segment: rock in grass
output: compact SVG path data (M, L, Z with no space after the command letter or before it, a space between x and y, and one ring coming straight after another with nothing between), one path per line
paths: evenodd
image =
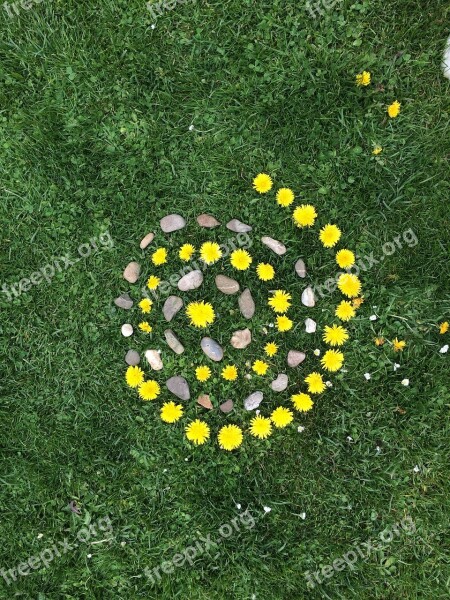
M121 330L123 336L126 337L130 337L133 333L133 328L131 324L123 324Z
M199 405L208 410L209 410L213 409L213 405L208 394L203 394L198 397L197 402Z
M305 321L305 331L308 333L313 333L315 332L317 328L317 324L313 319L307 318Z
M200 287L203 282L203 273L199 270L195 270L188 273L181 278L178 282L178 289L181 291L188 291L196 289Z
M150 232L141 240L140 244L140 248L143 250L153 241L154 237L154 233Z
M223 359L223 350L221 346L216 341L209 337L204 337L201 341L201 347L206 356L212 360L218 362Z
M238 349L244 349L251 343L252 339L251 331L247 328L243 330L238 330L233 333L230 344L235 348Z
M137 366L140 362L140 356L138 352L134 350L128 350L128 351L125 356L125 361L128 365L133 366Z
M127 266L124 271L123 275L124 279L128 281L130 283L135 283L139 277L140 273L140 267L139 263L132 261Z
M225 414L230 412L233 410L234 404L232 400L230 399L220 405L220 410Z
M299 277L303 278L306 277L306 269L304 261L303 261L300 257L295 264L295 271Z
M133 305L133 301L129 295L130 294L123 294L114 300L115 305L120 308L126 309L127 310L131 309Z
M245 409L249 411L254 410L259 407L263 399L263 393L260 391L256 391L251 394L245 399L244 404Z
M163 232L170 233L181 229L185 227L186 223L185 219L181 216L176 214L171 214L164 217L160 220L160 226Z
M170 322L183 306L183 301L179 296L170 295L166 300L163 307L163 313L166 320Z
M230 230L237 233L244 233L252 231L252 227L236 219L233 219L227 223L226 227Z
M278 375L276 379L271 382L271 389L276 392L280 392L283 391L287 388L288 384L288 376L283 373Z
M255 303L250 291L247 287L240 296L238 300L239 307L242 315L247 319L251 319L255 312Z
M180 399L185 401L190 399L190 393L189 386L185 378L178 376L174 376L167 380L166 385L169 391Z
M239 283L235 280L231 278L221 274L216 276L215 281L217 287L221 292L225 294L230 295L234 294L238 292L240 288Z
M158 371L163 369L163 363L161 359L161 357L158 351L156 350L147 350L145 353L145 357L149 364L152 369Z
M287 361L288 366L292 368L296 367L304 361L306 357L305 353L295 350L290 350L288 354Z
M316 302L314 292L311 287L308 286L302 293L301 298L301 300L302 304L308 307L314 307Z
M267 236L265 236L261 238L262 243L265 245L278 255L280 256L285 254L287 250L285 245L279 241Z
M165 338L167 343L172 350L177 354L181 354L185 351L184 347L178 339L177 337L171 329L168 329L164 331Z
M220 223L214 216L207 214L202 214L197 217L197 221L200 226L206 228L212 228L216 227L220 225Z

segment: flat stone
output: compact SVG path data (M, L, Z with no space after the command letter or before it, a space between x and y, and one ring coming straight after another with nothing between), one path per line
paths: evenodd
M287 360L288 366L292 368L296 367L302 363L305 360L306 356L303 352L295 350L290 350L288 354Z
M159 352L156 350L147 350L145 353L145 357L149 364L152 369L158 371L163 369L163 363L160 356Z
M199 270L195 270L188 273L181 278L178 282L178 289L181 291L188 291L196 289L200 287L203 282L203 273Z
M246 288L239 297L238 302L240 310L243 316L247 319L251 319L255 312L255 303L251 294L250 289Z
M252 339L251 331L247 328L243 330L238 330L233 333L232 337L230 342L233 347L237 349L244 349L251 343Z
M153 241L154 237L154 233L150 232L141 240L140 244L140 248L143 250Z
M220 405L220 410L224 413L228 413L232 411L234 407L234 404L232 400L230 399Z
M227 223L226 227L230 230L237 233L244 233L252 231L252 227L236 219L233 219Z
M223 350L221 346L216 341L209 337L204 337L201 341L201 347L206 356L212 360L218 362L223 359Z
M130 337L133 333L133 328L131 324L123 324L121 330L123 336L126 337Z
M267 236L265 236L261 238L262 243L265 245L278 255L280 256L285 254L287 250L285 245L279 241Z
M301 298L301 300L302 304L308 307L314 307L316 302L314 293L311 287L308 286L302 293Z
M171 214L164 217L160 220L160 226L163 232L170 233L181 229L185 227L186 223L185 219L181 216L177 214Z
M203 227L208 228L212 228L216 227L220 225L220 223L214 216L207 214L202 214L197 217L197 221L200 226Z
M114 300L115 305L120 308L127 309L125 310L131 309L133 305L133 301L129 295L130 294L123 294Z
M295 271L299 277L303 278L306 277L306 267L304 262L300 257L295 264Z
M260 405L263 399L263 394L261 391L257 391L249 395L244 401L244 408L249 411L257 409Z
M124 279L128 281L130 283L135 283L139 277L140 273L140 267L139 263L133 261L128 264L124 271L123 275Z
M166 385L169 391L176 396L182 400L190 400L190 393L189 386L185 378L178 376L174 376L167 380Z
M134 350L128 350L128 351L125 356L125 361L128 365L133 366L137 366L140 362L140 356L138 352Z
M172 350L177 354L181 354L185 351L184 347L178 339L177 337L171 329L168 329L164 331L165 338L167 343Z
M287 388L288 384L288 376L283 373L278 375L276 379L271 382L271 389L276 392L281 392L285 390Z
M235 280L224 275L221 274L216 276L215 281L216 285L219 290L225 294L229 295L234 294L238 292L240 288L239 283Z
M170 322L183 306L183 301L179 296L170 295L166 300L163 307L163 313L166 320Z
M315 332L317 328L317 324L313 319L307 318L305 321L305 331L308 333L313 333Z
M203 394L198 397L197 402L198 404L204 408L209 410L213 409L213 405L208 394Z

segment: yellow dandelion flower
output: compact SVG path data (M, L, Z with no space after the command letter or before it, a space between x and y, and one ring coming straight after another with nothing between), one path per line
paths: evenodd
M354 265L355 261L355 254L351 251L347 249L342 249L336 253L336 261L339 267L345 269L350 267Z
M288 293L282 290L276 290L273 294L273 296L268 300L268 304L275 312L280 313L285 313L291 305L291 294Z
M327 350L321 360L322 367L326 370L331 372L335 372L339 370L342 366L344 361L344 354L336 350Z
M140 367L136 366L129 366L126 372L126 382L129 387L134 388L138 387L144 380L144 372Z
M269 192L271 189L273 184L272 180L270 176L264 173L259 173L253 180L253 187L258 193L263 194Z
M290 330L293 326L293 321L290 319L285 315L280 315L276 317L276 323L278 331L282 332L286 332Z
M211 370L208 366L202 365L197 367L195 371L196 375L196 379L201 382L205 382L206 381L210 378L211 374Z
M401 341L396 338L395 338L392 343L393 348L395 352L404 351L402 350L406 347L406 343L405 341Z
M392 104L388 106L387 111L390 118L396 118L400 113L401 108L401 104L396 100Z
M252 370L258 375L262 375L261 376L265 375L268 369L269 365L265 362L261 360L255 360L252 366Z
M248 269L252 261L251 255L245 250L241 249L238 249L233 251L230 257L230 262L233 267L238 270L244 270Z
M275 427L279 428L283 428L290 424L293 420L294 416L291 410L284 407L279 406L272 412L270 418Z
M222 256L222 251L219 244L215 242L206 242L202 244L200 250L200 254L201 258L205 263L209 265L213 264L219 260Z
M376 346L380 346L384 345L385 341L386 340L382 337L378 337L374 339L374 342Z
M308 392L314 394L319 394L323 392L326 388L326 384L324 382L321 374L316 372L311 372L305 379L306 384L308 385Z
M371 76L370 72L366 71L362 71L364 72L357 74L355 80L358 87L368 86L371 82Z
M446 320L445 322L442 322L439 326L439 333L441 334L445 334L449 329L449 324Z
M359 279L356 275L349 273L344 273L339 276L337 284L340 291L346 296L351 298L358 296L361 290L361 283Z
M314 224L317 214L314 206L310 205L301 205L296 207L293 213L293 219L295 224L299 227L310 227Z
M150 313L152 308L153 303L150 299L146 298L143 298L139 303L138 305L143 313L146 314Z
M277 344L273 342L268 342L264 347L265 352L269 357L273 357L278 351L278 346Z
M160 393L160 385L156 381L152 380L147 380L140 384L138 389L138 393L141 399L147 401L156 399Z
M186 313L189 319L190 319L190 323L196 327L204 328L213 323L215 319L215 313L213 308L211 304L203 301L189 303L186 309Z
M347 341L349 337L348 332L345 328L340 325L334 325L332 326L325 326L324 329L323 340L328 344L332 346L341 346Z
M172 401L168 401L170 402L165 402L162 406L160 410L160 416L163 421L170 424L177 422L181 418L183 414L183 408L181 404L176 404Z
M267 281L272 280L275 274L275 272L273 266L267 263L259 263L256 270L258 278L263 281Z
M148 278L147 285L148 289L153 290L157 288L161 281L159 277L152 275Z
M219 431L218 436L218 440L220 448L227 451L231 451L237 448L241 445L243 440L243 436L241 428L236 425L230 424L222 427Z
M277 202L280 206L285 207L289 206L294 200L295 196L292 190L288 188L281 188L277 191L276 198Z
M319 234L319 238L325 248L330 248L336 245L339 240L341 236L341 230L336 225L332 224L327 224L321 229Z
M152 255L151 259L153 263L155 266L159 266L166 263L167 261L167 250L164 248L158 248Z
M295 394L291 396L291 400L293 403L296 410L303 412L309 411L313 407L314 403L309 395L305 393L298 393L300 394Z
M364 302L364 297L362 296L363 297L358 297L353 299L352 302L352 306L356 309L360 308L360 307Z
M343 300L337 307L335 311L335 315L342 321L348 321L356 315L356 310L349 301Z
M221 374L222 378L226 380L227 381L234 381L237 379L238 373L237 367L234 365L226 365L222 370Z
M151 333L152 331L152 326L146 321L140 322L138 326L141 331L145 333Z
M372 151L372 155L376 156L382 153L383 149L380 145L376 145L373 149Z
M251 435L260 439L265 439L271 435L272 431L272 427L271 420L260 415L256 415L250 422L250 431Z
M205 422L198 419L188 424L185 429L186 436L189 441L196 445L202 445L209 439L210 435L210 429L206 422Z
M188 243L184 243L181 247L179 251L179 258L184 261L189 261L195 252L195 249L193 245Z

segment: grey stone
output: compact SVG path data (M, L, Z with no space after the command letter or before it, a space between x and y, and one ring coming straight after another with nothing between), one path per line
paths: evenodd
M230 344L235 348L238 349L244 349L251 343L252 339L251 331L247 328L243 330L238 330L233 333Z
M295 264L295 270L298 276L302 278L306 277L306 267L304 262L300 257Z
M239 297L238 302L240 310L243 316L247 319L251 319L255 312L255 303L251 294L250 289L246 288Z
M131 324L123 324L121 330L123 336L126 337L130 337L133 333L133 328Z
M181 278L178 282L178 289L181 291L188 291L196 289L200 287L203 282L203 273L199 270L195 270L188 273Z
M260 405L263 399L263 393L260 391L256 391L251 394L245 399L244 404L245 409L249 411L257 409Z
M179 296L170 295L166 300L163 307L163 313L166 320L170 322L183 306L183 301Z
M208 228L212 228L216 227L220 225L220 223L214 216L207 214L202 214L197 217L197 221L200 226L203 227Z
M123 294L114 300L115 305L120 308L127 309L125 310L131 309L133 305L133 301L130 297L129 294Z
M212 360L218 362L223 359L223 350L221 346L216 341L209 337L204 337L201 341L201 347L206 356Z
M283 374L279 374L275 380L271 382L271 389L276 392L280 392L285 390L287 388L288 384L288 377L286 374L282 373Z
M124 279L128 281L130 283L135 283L139 277L140 273L140 267L139 263L132 261L127 266L124 271L123 275Z
M239 283L235 280L224 275L220 274L215 277L215 282L218 289L225 294L229 295L234 294L238 292L240 288Z
M133 366L137 366L140 362L140 356L138 352L134 350L128 350L125 357L125 361L128 365Z
M285 245L279 241L267 236L265 236L261 238L262 243L268 247L274 252L278 255L280 256L285 254L287 250Z
M185 351L184 347L171 329L168 329L164 331L165 338L167 343L172 350L177 354L181 354Z
M314 307L316 302L314 292L311 287L308 286L302 293L301 298L301 300L302 304L308 307Z
M149 364L152 369L158 371L163 369L163 363L161 359L161 357L158 351L156 350L147 350L145 353L145 357Z
M174 376L167 380L166 385L169 391L180 399L185 401L190 399L190 393L189 386L185 378L178 376Z
M232 400L230 399L220 405L220 410L224 413L228 413L232 411L234 406L234 404Z
M141 240L140 244L140 248L143 250L153 241L154 237L154 233L150 232Z
M312 319L311 318L307 318L305 321L305 331L308 333L313 333L316 331L317 327L317 323Z
M227 223L226 227L230 230L237 233L244 233L252 231L252 227L236 219L233 219Z
M185 227L186 223L185 219L181 216L176 214L171 214L164 217L160 220L160 226L163 232L170 233L176 231Z
M305 353L295 350L290 350L288 353L287 362L289 367L293 368L296 367L304 361L306 357Z

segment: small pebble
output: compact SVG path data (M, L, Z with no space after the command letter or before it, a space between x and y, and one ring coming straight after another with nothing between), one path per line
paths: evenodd
M124 324L121 329L122 335L125 337L130 337L133 333L133 328L131 324Z

